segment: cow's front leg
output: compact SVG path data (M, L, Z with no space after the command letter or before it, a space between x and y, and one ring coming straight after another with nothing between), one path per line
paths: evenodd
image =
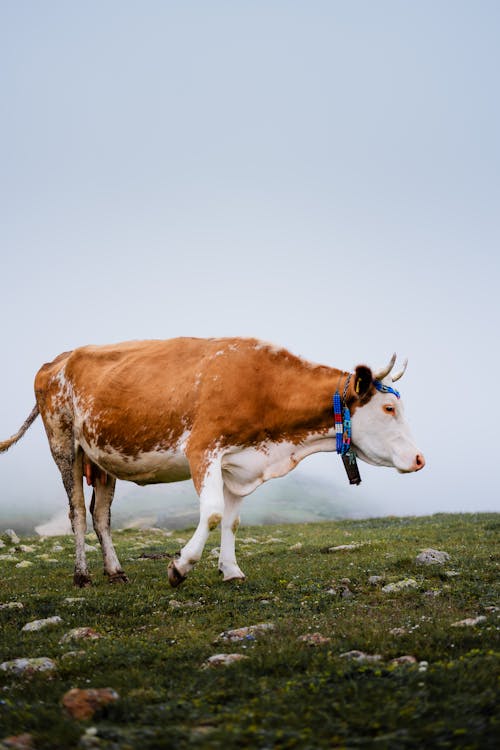
M220 460L216 459L211 461L204 474L203 479L196 482L196 471L192 472L195 479L195 487L199 482L200 512L199 523L195 532L191 538L181 550L179 557L171 562L168 569L168 575L170 584L175 587L182 583L189 572L200 559L210 532L216 528L222 520L224 508L223 482L222 478Z
M219 570L224 576L223 580L227 581L235 579L243 579L246 577L237 564L235 550L235 535L239 525L239 514L242 498L234 494L224 485L224 513L221 528L221 543L219 559Z

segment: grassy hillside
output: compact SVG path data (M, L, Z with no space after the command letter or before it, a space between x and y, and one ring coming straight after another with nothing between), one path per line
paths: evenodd
M89 552L95 586L77 591L72 586L73 547L70 538L21 541L34 550L12 552L9 544L0 551L13 559L0 559L0 603L19 602L24 608L0 609L2 662L21 657L49 657L56 662L56 671L25 676L0 670L0 738L29 732L36 750L83 748L150 750L157 748L406 748L489 748L498 747L498 614L499 515L474 514L245 528L238 543L239 563L247 575L246 583L224 584L217 575L217 559L209 551L218 543L215 532L202 560L180 590L168 588L165 557L141 558L176 551L188 533L132 532L114 533L119 555L132 582L111 587L102 576L100 553ZM114 688L120 698L85 721L71 718L60 705L64 693L73 688ZM265 622L274 623L274 629L240 642L213 642L222 631ZM442 565L420 566L414 560L421 549L430 547L448 552L450 559ZM209 657L220 652L241 654L248 657L228 666L202 668ZM102 637L61 643L61 638L74 627L91 626ZM36 632L20 632L26 622L58 615L63 621ZM341 655L354 649L381 658L358 660ZM299 637L318 633L327 640L314 646ZM414 580L399 591L383 591L385 585ZM415 663L396 664L391 660L405 655L415 657ZM355 543L360 546L329 552L330 547ZM457 621L479 618L476 624L453 626ZM14 567L20 559L35 563L27 568Z

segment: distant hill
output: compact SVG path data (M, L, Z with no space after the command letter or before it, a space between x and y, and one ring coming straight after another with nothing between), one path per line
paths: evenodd
M376 508L367 504L361 504L354 488L296 471L278 480L266 483L243 501L241 519L243 524L299 523L346 518L359 518L373 515ZM140 488L128 483L120 483L112 510L112 523L115 528L126 526L146 527L155 526L163 528L178 529L196 525L198 518L198 499L191 481ZM52 521L53 533L70 533L66 504L36 505L32 503L14 508L0 507L0 528L12 527L22 534L32 534L36 526Z

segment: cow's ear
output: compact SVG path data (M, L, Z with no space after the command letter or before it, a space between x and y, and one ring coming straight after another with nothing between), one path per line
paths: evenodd
M372 386L373 376L371 369L365 365L358 365L355 370L353 381L353 387L354 393L357 398L363 398L368 392Z

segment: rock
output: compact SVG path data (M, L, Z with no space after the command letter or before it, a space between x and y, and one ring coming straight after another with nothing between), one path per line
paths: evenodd
M61 644L67 643L74 640L97 640L103 636L97 632L89 627L78 627L69 631L63 635L59 642Z
M220 554L220 548L218 547L214 547L210 552L210 556L218 558Z
M318 646L323 645L330 642L332 640L328 637L323 637L320 633L316 632L317 633L309 633L299 636L298 640L305 643L310 646Z
M64 600L65 603L72 604L86 601L84 597L66 597Z
M450 578L459 576L461 574L457 571L453 570L448 570L450 571L445 571L445 575Z
M60 544L55 544L54 546L53 544L52 551L55 552L60 552L64 550L63 546L59 545Z
M441 590L431 589L433 590L428 590L424 592L424 596L431 597L429 598L437 597L441 595Z
M3 536L7 538L10 543L15 544L19 544L20 540L18 536L14 530L12 529L8 529L4 532Z
M28 632L37 631L41 629L52 625L56 625L62 622L62 618L58 616L54 616L48 618L32 621L28 623L22 628L22 632Z
M301 542L297 542L297 543L289 547L289 550L292 551L297 551L302 549L303 548L303 544Z
M14 555L10 554L1 554L0 556L0 560L7 561L16 561L17 558Z
M79 658L85 656L87 652L84 650L73 650L75 651L70 651L66 652L61 656L61 660L67 660L73 658Z
M396 627L389 630L389 633L396 636L402 636L407 634L408 633L407 629L406 629L402 627Z
M19 550L25 553L31 553L35 551L36 549L36 547L29 545L20 545L19 548Z
M248 656L241 654L237 653L233 653L229 654L222 653L211 656L207 660L203 666L204 668L211 667L228 666L235 663L235 662L244 660L249 658Z
M384 577L379 575L373 575L368 578L368 584L372 586L376 586L384 580Z
M0 539L0 548L4 548L5 546L5 545L4 541Z
M1 670L12 673L16 675L22 675L29 676L36 672L50 672L56 670L56 663L51 659L44 657L37 658L19 658L9 661L3 662L0 666Z
M414 561L418 564L430 565L437 564L443 564L449 560L450 556L447 552L443 551L436 550L431 548L421 549L420 555L419 553Z
M382 588L382 592L387 593L392 593L399 592L405 590L417 588L418 584L416 580L411 578L407 578L395 583L391 583L386 585Z
M85 546L85 551L88 552L97 552L100 550L96 546L86 543Z
M378 654L368 654L364 652L357 650L352 650L341 654L340 655L341 658L346 658L360 662L372 663L376 663L382 660L382 656Z
M486 616L478 616L474 618L467 618L463 620L452 623L450 627L473 627L481 623L486 621Z
M0 741L0 750L14 749L21 750L34 750L34 740L33 736L27 733L19 735L15 735L7 737Z
M248 537L247 537L243 539L242 538L240 543L243 544L258 544L259 542L259 540L254 538Z
M410 655L402 655L402 656L395 658L391 660L390 664L394 666L402 666L412 664L416 664L417 660L414 656Z
M428 662L426 661L420 661L419 664L419 672L423 672L427 671L428 667Z
M62 699L62 704L69 715L78 720L84 720L92 718L95 713L101 708L120 699L117 692L110 688L90 689L82 689L74 688L65 693Z
M172 598L169 602L169 606L174 609L197 609L203 606L201 602L197 602L189 600L183 601L179 601Z
M14 601L6 603L0 604L0 610L5 609L20 609L24 608L24 605L20 602Z
M244 627L237 629L228 630L221 633L215 640L215 642L224 641L236 642L241 641L250 640L252 641L256 639L256 636L263 634L275 628L274 623L262 623L256 625Z
M279 538L274 537L270 537L263 542L266 543L284 543L284 540Z
M330 553L339 552L353 550L358 548L362 546L362 543L352 543L346 544L326 548L325 552Z
M27 568L32 566L33 564L33 562L25 560L22 561L18 563L17 563L15 567L18 568Z
M326 593L330 595L337 595L337 590L333 587L326 590Z

